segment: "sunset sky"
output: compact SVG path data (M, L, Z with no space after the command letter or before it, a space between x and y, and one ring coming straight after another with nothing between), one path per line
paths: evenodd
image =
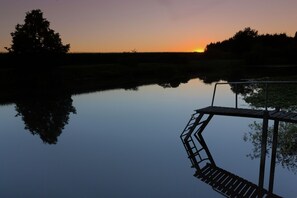
M135 50L139 52L189 52L204 48L209 43L223 40L232 36L238 31L246 27L250 27L259 31L259 33L286 33L290 36L293 36L297 30L297 0L0 0L0 52L6 51L3 47L9 47L11 43L11 38L10 33L15 30L15 24L24 24L25 13L33 9L40 9L44 12L44 17L51 22L51 28L60 33L63 43L70 43L71 47L70 52L121 52Z

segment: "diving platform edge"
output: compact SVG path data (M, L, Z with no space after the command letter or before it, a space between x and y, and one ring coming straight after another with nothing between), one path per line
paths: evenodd
M280 121L293 123L297 123L297 113L289 112L285 111L269 110L249 109L239 108L225 107L213 106L209 106L207 107L195 110L197 113L201 113L213 115L230 116L242 117L253 118L264 118L264 117L269 120L276 120Z

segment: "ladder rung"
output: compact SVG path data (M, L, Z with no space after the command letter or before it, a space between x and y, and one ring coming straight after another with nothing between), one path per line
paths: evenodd
M189 128L193 126L194 124L193 122L192 124L188 124L187 128Z
M186 148L187 151L191 151L189 150L193 151L195 148L195 151L198 151L196 147L197 146L192 146L194 147L190 147L190 149Z
M195 120L197 118L193 115L190 120Z
M195 112L197 113L193 113L192 116L199 114L199 112Z
M187 146L185 147L189 150L191 150L195 149L197 151L198 150L196 146L197 145L192 145L194 146L190 146L190 148ZM189 148L189 149L188 149L188 148Z
M198 126L199 124L203 124L207 121L205 120L200 122L199 121Z
M200 153L201 152L197 151L192 154L195 156L199 155L200 157Z
M191 154L193 155L189 154L188 154L188 158L191 160L196 158L194 157L198 156L196 155Z
M191 137L189 140L187 140L188 143L193 142L194 142Z
M188 135L188 133L182 133L181 137Z
M194 147L190 149L186 149L187 153L191 153L189 152L192 151L192 153L199 153L199 151L197 150L198 149ZM195 148L195 150L193 149Z

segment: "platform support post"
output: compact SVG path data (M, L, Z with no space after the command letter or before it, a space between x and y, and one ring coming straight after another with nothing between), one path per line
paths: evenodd
M274 179L275 167L276 157L277 145L278 139L278 135L279 121L275 119L274 124L273 139L272 146L271 163L270 168L269 185L269 193L273 193Z
M262 135L261 146L262 144L261 151L260 169L259 172L259 196L262 197L262 195L264 187L264 180L265 170L266 152L267 142L268 124L268 119L269 113L268 111L264 111L263 123L262 130Z

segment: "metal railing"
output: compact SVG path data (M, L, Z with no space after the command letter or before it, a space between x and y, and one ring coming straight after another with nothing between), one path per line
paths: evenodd
M215 97L218 84L219 85L235 85L235 108L238 108L238 85L242 85L247 84L245 85L252 84L256 85L263 84L264 84L265 98L265 109L266 111L268 107L267 105L269 94L268 96L269 89L268 91L269 85L274 84L297 84L297 81L247 81L245 82L219 82L215 83L212 99L211 106L214 106Z

